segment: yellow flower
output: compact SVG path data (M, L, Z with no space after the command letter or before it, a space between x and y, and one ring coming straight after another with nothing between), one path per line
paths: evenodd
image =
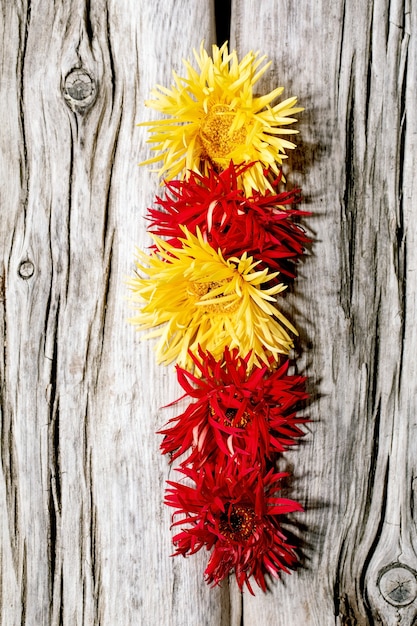
M266 95L257 97L253 93L253 87L269 67L270 62L264 64L266 57L250 51L239 63L236 51L228 53L227 43L220 48L213 45L211 58L201 44L200 53L194 52L199 72L187 61L183 61L187 71L186 77L181 77L174 73L175 84L169 89L159 85L151 93L154 99L145 104L171 118L141 123L150 127L151 138L147 142L155 144L152 149L158 154L142 164L164 162L158 172L168 180L192 170L207 175L209 168L214 166L219 171L229 166L231 160L236 164L255 162L242 176L242 184L248 196L253 188L262 192L272 188L263 171L266 167L276 174L287 149L296 147L293 143L282 137L299 131L285 127L297 120L290 116L304 109L295 107L297 99L293 97L274 105L271 104L284 90L280 86Z
M278 274L256 269L258 263L244 253L240 258L234 257L225 260L220 251L216 251L203 238L198 230L196 237L183 226L182 248L177 248L153 235L157 250L150 255L138 250L137 269L148 277L142 277L139 273L128 281L133 293L131 300L142 305L138 314L129 320L140 329L153 329L146 337L160 337L156 349L158 362L168 363L175 361L182 367L193 370L193 362L188 353L188 349L197 354L198 346L212 353L214 357L220 359L226 346L230 349L237 348L243 358L252 350L249 366L265 363L269 365L268 356L277 360L280 354L287 354L293 344L284 326L296 333L295 329L276 306L276 295L286 288L281 284L266 285Z

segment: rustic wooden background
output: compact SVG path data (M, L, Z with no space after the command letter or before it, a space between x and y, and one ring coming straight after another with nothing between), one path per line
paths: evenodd
M136 164L148 156L145 130L134 125L152 115L142 103L155 83L171 85L171 73L203 38L208 45L215 41L214 1L202 0L1 0L0 35L1 54L0 307L1 461L0 484L0 610L2 626L148 626L250 626L413 625L417 614L416 590L417 354L417 3L412 0L239 0L232 2L230 41L240 54L258 48L273 61L272 71L262 80L261 91L284 84L287 96L297 94L306 111L300 116L299 149L289 158L290 182L303 186L306 208L314 213L307 223L316 240L311 254L305 259L293 294L285 301L301 334L298 368L309 377L313 400L309 410L312 420L305 443L286 457L295 474L292 492L308 509L297 521L305 552L301 569L263 594L240 596L233 581L210 591L201 578L208 555L170 559L170 512L162 504L165 480L171 473L154 433L171 415L159 407L179 395L173 369L156 366L152 348L125 322L129 314L124 277L132 272L134 246L148 246L143 216L159 185L156 175Z

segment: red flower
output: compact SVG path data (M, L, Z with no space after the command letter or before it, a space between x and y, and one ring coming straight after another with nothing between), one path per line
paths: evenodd
M157 197L156 204L161 208L149 208L148 213L151 224L151 232L168 239L169 243L177 247L181 246L179 239L184 236L180 226L186 226L189 231L196 235L197 227L202 232L203 236L216 250L220 248L225 258L240 256L245 251L256 259L261 261L260 269L265 265L290 277L295 277L294 262L304 252L305 244L310 241L302 228L293 219L307 213L287 207L299 201L300 189L274 194L267 190L264 194L254 190L252 197L246 197L244 191L238 188L238 177L253 164L236 166L232 163L220 174L211 169L207 177L192 171L188 180L174 180L165 183L167 191L165 199ZM279 185L282 175L274 183Z
M301 505L290 499L277 497L280 481L288 474L276 472L272 469L263 475L259 466L250 467L243 461L239 464L229 459L216 466L207 462L200 470L192 466L178 470L195 483L194 487L180 483L168 481L170 487L166 493L166 504L177 509L172 516L182 515L181 519L174 522L173 526L181 525L181 531L172 538L176 549L175 555L185 556L195 553L203 547L212 551L205 573L207 583L219 584L233 570L240 590L245 584L253 595L249 579L253 577L262 590L266 590L265 574L269 574L277 578L281 570L287 572L297 563L297 557L293 546L288 544L281 526L282 516L295 511L303 511Z
M187 396L196 400L188 405L184 412L170 420L168 427L160 431L165 437L161 445L162 453L171 453L173 460L189 450L190 454L184 464L195 463L199 466L212 456L243 454L251 464L257 461L263 465L277 453L283 452L305 433L298 426L308 420L295 414L301 402L308 397L305 388L305 378L297 375L288 375L288 359L276 369L270 369L266 366L248 369L249 354L245 358L239 357L237 348L231 351L227 347L220 362L208 352L199 351L199 357L189 353L201 375L196 376L177 365L177 378Z

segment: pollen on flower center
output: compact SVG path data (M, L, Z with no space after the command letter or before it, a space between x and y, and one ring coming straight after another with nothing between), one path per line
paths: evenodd
M226 425L232 425L236 427L243 428L250 422L250 418L249 414L245 411L242 415L237 423L234 423L234 420L237 413L237 409L233 408L228 408L225 413L226 419L227 420Z
M240 303L237 297L232 300L228 298L226 302L224 300L225 296L224 293L218 293L212 296L215 299L219 302L206 302L200 298L228 284L229 280L222 280L224 281L203 282L205 283L195 282L190 282L189 291L192 296L196 297L197 302L204 312L209 313L234 313L239 307Z
M231 111L228 107L222 104L212 106L207 116L201 126L199 135L207 157L216 165L223 169L229 164L230 158L230 153L245 142L247 134L246 130L244 126L231 132L230 131L233 122L235 118L235 113Z
M254 511L250 506L240 505L235 505L227 503L225 507L225 512L221 514L219 527L221 534L231 541L238 541L247 540L252 533L255 525L255 515Z
M224 415L223 424L228 427L245 428L251 420L250 416L245 410L236 423L235 418L238 411L236 408L228 407L225 411ZM213 417L219 417L213 407L210 407L210 412Z

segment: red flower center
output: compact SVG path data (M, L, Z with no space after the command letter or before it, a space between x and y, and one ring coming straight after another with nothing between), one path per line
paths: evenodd
M237 423L235 422L235 418L238 411L234 408L227 408L225 412L225 418L224 422L226 426L232 426L240 428L245 428L248 423L250 422L250 418L249 414L245 411L241 416Z
M247 505L235 505L227 503L225 507L225 512L221 514L219 528L223 536L232 541L244 541L248 539L252 533L255 525L255 514L253 509Z
M210 412L213 417L218 421L222 420L223 424L228 427L241 428L245 428L251 420L251 416L245 410L238 420L236 420L236 416L238 412L238 409L231 407L226 408L223 415L219 415L211 405L210 407Z

